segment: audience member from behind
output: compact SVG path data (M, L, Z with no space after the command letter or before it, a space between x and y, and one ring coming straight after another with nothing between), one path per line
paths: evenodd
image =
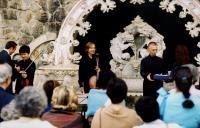
M5 91L7 87L8 88L10 86L12 73L12 68L6 63L2 64L0 64L0 112L2 108L14 99L14 96L9 93ZM1 117L0 120L1 121L2 121Z
M19 110L18 112L16 108L15 107L15 103L16 105L15 100L12 100L11 102L2 108L1 113L1 118L5 121L14 120L19 119L20 115Z
M171 74L173 78L175 75L176 69L182 65L187 64L191 63L190 62L189 52L188 48L184 45L177 45L175 49L175 61L171 68Z
M200 96L200 89L198 83L197 84L199 76L198 69L195 65L191 64L184 64L186 65L182 65L182 67L188 67L190 70L192 74L192 85L190 89L191 96L192 95Z
M51 104L54 87L55 88L59 86L60 86L59 82L55 80L49 80L47 81L43 84L43 88L45 93L47 97L48 104L46 108L45 109L41 114L42 115L46 112L48 112L51 108L52 105Z
M174 80L175 80L176 89L171 90L169 93L169 94L162 88L157 92L159 92L159 96L157 100L159 104L160 109L160 113L162 117L165 122L169 123L171 122L176 123L184 127L185 128L198 128L199 125L200 127L200 101L199 97L191 95L189 91L192 84L192 75L190 69L186 67L181 67L179 68L178 68L175 74Z
M123 100L126 98L127 94L127 87L126 83L122 80L118 78L114 78L116 79L111 79L108 84L107 93L107 94L111 101L111 104L103 108L101 108L96 112L92 121L91 128L131 128L134 126L139 125L143 122L142 121L139 116L138 116L134 110L126 108L123 103Z
M87 118L89 116L94 116L95 112L101 107L103 107L107 100L109 99L106 93L107 88L109 80L114 78L117 76L110 70L106 71L100 71L99 78L97 82L97 88L95 89L91 89L88 96L87 109L86 114Z
M142 97L136 102L135 107L137 114L141 117L144 122L144 124L143 125L132 127L135 128L182 128L176 124L168 124L164 123L161 119L160 121L159 107L158 103L152 98L147 96L143 96L145 97Z
M83 123L81 117L81 115L77 113L75 113L76 108L77 110L78 100L77 96L74 91L67 88L67 86L61 85L63 86L59 86L54 89L52 99L52 109L48 112L43 114L42 119L48 121L54 125L60 128L83 128Z
M26 87L16 96L15 101L15 109L19 112L20 116L19 119L15 120L5 121L0 124L0 127L3 128L17 128L15 127L22 128L40 128L38 127L45 128L55 128L55 126L51 125L49 122L45 121L41 121L39 116L40 116L41 113L47 105L47 99L43 91L44 90L39 90L33 87L29 86L27 87Z
M176 61L176 65L181 66L179 65L188 64L190 63L189 51L188 48L184 45L177 45L175 51L175 55L176 59L175 57Z

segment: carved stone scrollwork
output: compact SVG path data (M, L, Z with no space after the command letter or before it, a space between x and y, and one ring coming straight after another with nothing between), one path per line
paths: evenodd
M109 12L110 10L114 10L112 9L116 8L116 3L114 1L110 0L105 0L105 3L104 0L99 0L99 4L101 4L101 10L104 12L102 13Z
M129 2L132 4L141 4L145 3L145 0L130 0ZM128 1L126 0L119 0L122 2ZM149 2L153 2L155 0L149 0Z
M74 87L78 86L78 81L77 77L78 73L77 70L78 72L78 65L67 65L70 67L66 67L58 66L60 67L51 66L47 65L49 66L44 66L40 67L37 71L36 69L34 81L34 85L38 87L42 87L42 85L43 85L45 81L50 80L56 80L60 82L61 84L66 76L70 77L70 79L74 85L73 85Z
M198 53L196 57L195 56L195 60L198 62L196 63L200 65L200 53ZM198 42L197 46L200 48L200 42Z
M144 47L146 44L147 46L150 41L154 41L158 43L158 56L162 57L163 51L164 51L166 47L164 41L164 37L158 33L155 29L141 19L141 17L137 16L132 22L132 23L124 28L124 32L122 33L118 33L116 37L111 40L111 45L110 50L113 58L110 62L112 70L120 77L125 78L140 78L139 72L140 64L141 59L148 55L148 52ZM123 51L130 47L134 53L134 56L132 56L127 52Z
M195 0L163 0L160 4L161 9L166 10L168 12L172 13L176 10L175 6L178 5L182 7L182 11L179 13L179 17L182 18L186 18L187 15L191 15L193 17L193 21L188 21L185 25L187 31L189 31L189 35L190 33L191 37L196 38L194 37L199 37L200 33L200 4ZM200 65L199 61L200 55L200 53L199 52L195 58L196 61L197 59L197 64L199 64Z
M81 21L79 22L78 22L76 26L75 31L77 30L80 35L84 37L87 33L88 30L90 29L91 25L90 23L86 21L87 22L83 22Z
M145 1L143 0L130 0L130 3L134 4L138 4L136 3L141 4L145 3Z
M81 55L78 53L73 53L73 47L79 45L79 41L77 40L71 40L68 42L65 37L64 37L59 40L58 38L54 43L54 49L53 53L55 61L54 60L54 65L66 65L74 63L79 63L80 58L81 60Z
M197 26L200 25L198 22L187 22L187 24L185 24L186 30L188 30L190 35L192 36L190 37L198 37L198 36L200 32L200 27Z
M168 12L172 13L176 10L175 6L177 5L181 6L183 10L180 12L179 16L180 18L184 18L188 15L191 15L193 18L193 22L188 22L185 24L186 30L188 30L190 35L192 36L190 37L198 37L198 36L200 32L200 27L198 27L200 24L200 4L198 7L198 4L194 4L195 0L189 0L191 1L185 0L164 0L160 2L160 6L159 6L162 10L166 10Z

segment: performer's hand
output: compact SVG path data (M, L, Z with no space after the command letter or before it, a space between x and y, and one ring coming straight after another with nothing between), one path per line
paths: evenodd
M25 73L23 73L22 76L23 78L27 78L27 74Z
M96 72L100 72L100 68L96 68L96 70L95 68Z
M151 79L151 73L150 73L147 75L147 79L150 81L155 81Z
M22 78L27 78L27 75L25 71L21 71L18 73L21 73Z
M96 75L92 75L94 76L90 77L89 81L89 85L91 89L94 88L92 89L96 88L97 76Z
M20 72L20 67L16 65L15 66L15 70L16 68L17 72Z
M85 88L81 87L80 88L81 93L85 94L84 89Z

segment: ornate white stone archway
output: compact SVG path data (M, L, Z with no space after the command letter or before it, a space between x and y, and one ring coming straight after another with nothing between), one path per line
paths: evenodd
M77 81L77 75L78 65L75 64L79 62L81 57L79 53L74 53L72 50L74 46L79 46L79 41L73 35L78 32L80 36L85 36L92 25L87 21L83 18L86 16L91 12L92 12L95 6L100 5L102 13L107 13L112 10L116 8L116 4L114 0L79 0L75 6L71 10L68 14L63 23L61 27L57 38L54 43L54 49L53 53L54 55L54 59L53 66L47 66L43 67L38 70L38 77L43 76L48 76L54 74L52 78L58 78L60 81L65 75L69 75L74 77L74 81ZM200 3L196 0L161 0L159 7L169 13L173 13L176 9L175 6L177 5L182 7L182 10L179 15L179 18L184 18L188 15L191 15L193 17L193 21L189 21L185 23L185 27L191 37L195 38L199 37L200 33ZM130 0L130 4L145 4L149 2L153 2L156 0ZM135 89L134 87L134 91L141 91L141 80L135 78L135 82L139 83ZM200 66L200 52L195 58L195 59ZM134 82L127 79L125 82L132 83ZM197 41L197 45L200 49L200 40L199 43ZM127 2L127 0L120 0L120 2Z
M80 36L84 36L86 35L88 30L91 28L91 24L87 21L85 21L84 16L88 15L93 9L95 6L99 5L102 7L100 8L102 12L106 13L116 8L116 4L114 0L81 0L77 2L77 3L72 9L67 16L64 21L61 27L58 37L56 41L58 43L56 47L63 47L65 43L65 47L69 49L65 49L69 51L71 47L79 45L79 41L77 40L73 37L74 33L78 32ZM190 15L193 17L193 21L188 21L185 25L186 30L188 31L190 36L194 38L198 37L200 34L200 3L196 0L161 0L159 7L167 12L172 13L176 10L175 6L177 5L182 7L182 10L179 15L179 18L184 18L188 15ZM76 60L80 59L80 54L71 52L67 53L70 53L63 58L68 62L62 62L66 64L69 62L79 62ZM154 0L149 0L145 2L145 0L130 0L130 4L144 4L150 2L154 2ZM55 65L59 65L61 63L58 59L62 57L62 53L56 58L55 59ZM195 59L199 65L200 63L200 52L195 58ZM119 0L122 2L126 2L128 0ZM198 45L196 46L200 47L198 42L197 41Z

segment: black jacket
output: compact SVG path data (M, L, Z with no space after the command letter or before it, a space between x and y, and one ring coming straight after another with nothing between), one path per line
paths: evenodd
M80 62L79 69L79 82L78 80L80 87L83 87L84 85L84 89L86 93L89 91L89 78L90 80L91 76L96 75L96 64L97 66L96 58L94 55L91 60L91 58L88 58L90 57L86 55L85 57L84 55Z
M13 65L11 59L11 57L6 50L2 50L0 53L0 62L3 63L8 63L12 68Z
M146 56L148 57L143 58L141 62L140 73L143 78L144 78L143 85L143 92L144 96L151 96L155 98L157 97L157 92L156 92L159 88L163 86L163 82L159 80L149 81L147 78L147 76L150 72L151 74L151 79L154 74L161 74L161 73L165 74L166 72L166 70L164 62L162 58L156 56L152 57L150 56Z

